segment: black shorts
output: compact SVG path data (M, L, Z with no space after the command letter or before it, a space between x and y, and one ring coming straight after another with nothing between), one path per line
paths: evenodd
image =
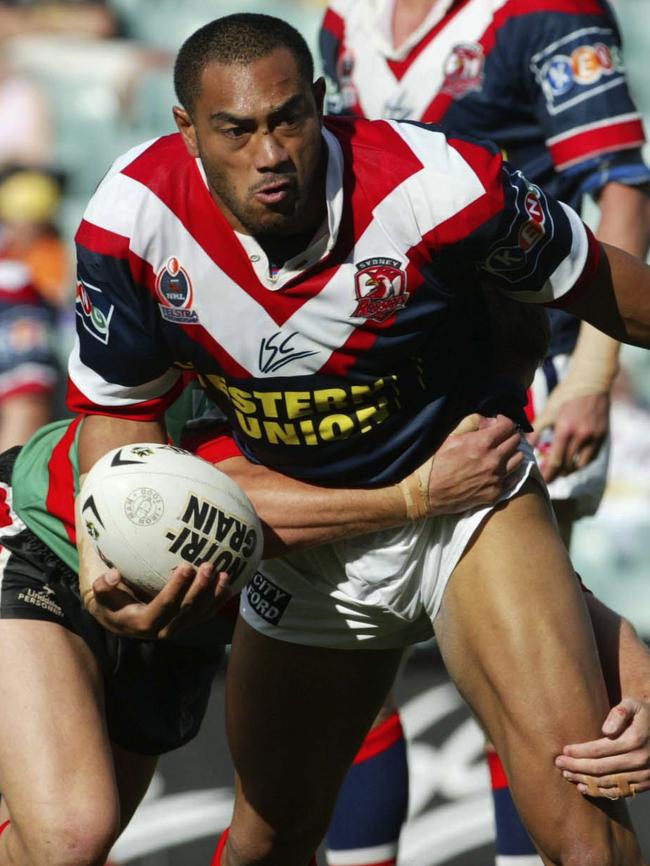
M0 454L0 619L28 619L54 622L79 635L93 652L103 675L105 690L105 710L109 735L112 741L132 752L154 756L177 748L196 736L206 710L212 681L223 659L227 630L212 627L201 640L199 646L183 646L167 641L152 641L120 637L104 629L84 608L80 599L78 577L6 506L11 497L11 471L20 448Z

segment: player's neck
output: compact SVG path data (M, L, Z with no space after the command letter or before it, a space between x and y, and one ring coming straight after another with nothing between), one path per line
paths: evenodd
M323 147L319 167L309 197L309 202L301 222L301 230L294 234L275 237L255 237L274 267L279 268L287 261L307 249L316 234L327 218L326 182L327 170L327 149Z
M394 4L391 25L391 32L393 47L397 49L421 26L432 8L438 0L394 0Z

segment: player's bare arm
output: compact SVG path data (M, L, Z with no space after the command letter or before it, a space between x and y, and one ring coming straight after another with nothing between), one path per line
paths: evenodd
M567 474L586 465L595 458L609 429L610 390L618 370L619 343L586 323L582 323L578 340L566 378L554 389L535 422L534 444L545 427L554 428L554 438L546 459L540 467L547 484L560 474ZM601 213L596 235L602 241L644 259L650 242L650 221L648 217L647 197L643 189L611 181L604 187L598 201Z
M584 295L565 307L567 311L591 324L616 340L646 348L650 347L650 268L644 262L616 247L603 243L601 247L602 253L595 275Z
M519 450L520 434L515 424L503 416L487 418L474 414L464 419L430 459L399 484L373 489L324 488L294 479L240 457L233 457L219 463L219 468L240 484L253 503L265 527L265 558L277 556L295 548L311 546L400 525L411 519L462 512L470 508L495 502L510 486L523 458Z
M238 483L251 498L263 522L265 533L265 556L278 556L292 548L312 546L341 538L399 525L410 519L457 512L496 501L509 486L523 458L519 448L520 434L515 424L503 416L487 418L475 414L465 418L439 448L434 457L399 484L373 489L342 489L318 487L284 475L240 457L225 459L218 466ZM80 561L80 586L86 607L109 631L142 638L165 637L197 626L229 600L225 574L217 575L206 563L197 570L185 565L175 569L164 590L151 600L141 599L122 581L116 569L107 570L78 522L77 532ZM139 441L163 441L164 429L156 422L137 422L93 416L85 420L80 447L81 465L86 470L109 449Z

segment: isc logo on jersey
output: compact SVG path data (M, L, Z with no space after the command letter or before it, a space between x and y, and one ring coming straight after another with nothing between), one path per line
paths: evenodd
M157 274L155 288L160 301L159 308L162 316L165 320L180 324L198 324L199 320L198 314L191 309L193 297L192 285L188 274L176 257L172 255Z
M609 46L599 40L589 44L582 41L587 31L583 31L579 34L572 34L539 54L532 58L531 66L544 93L548 109L551 114L556 114L571 107L576 103L599 93L606 87L613 86L617 79L623 80L622 75L624 69L620 52L617 46ZM603 31L598 28L590 28L599 32L612 32Z
M79 317L84 328L97 340L106 346L109 341L111 319L114 311L114 305L109 303L99 288L83 280L78 280L76 286L75 313Z

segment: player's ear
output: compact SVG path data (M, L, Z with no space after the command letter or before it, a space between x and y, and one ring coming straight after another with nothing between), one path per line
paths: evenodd
M189 113L183 108L179 106L174 106L172 110L175 122L190 155L195 158L199 157L196 133L193 121Z
M312 84L312 91L318 112L319 117L322 117L324 109L324 102L326 91L326 85L324 77L320 77Z

